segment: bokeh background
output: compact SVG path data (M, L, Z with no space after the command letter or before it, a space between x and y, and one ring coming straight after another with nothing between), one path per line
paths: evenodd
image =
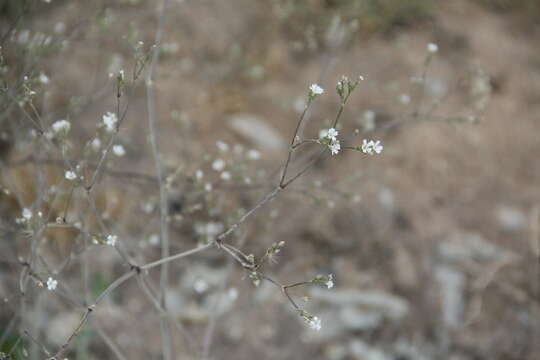
M265 272L287 284L312 278L317 274L334 273L335 288L303 287L293 293L299 303L323 321L319 332L308 329L280 292L267 281L255 288L242 268L215 249L174 263L166 298L173 331L175 359L199 359L206 334L212 333L208 359L316 359L407 360L540 359L540 115L540 3L536 0L279 0L265 1L169 0L156 76L158 138L169 183L169 203L172 253L191 248L254 206L275 183L310 84L317 83L327 90L311 107L301 134L313 138L333 120L340 102L333 88L342 75L364 77L343 113L340 134L357 146L365 137L383 140L384 152L374 157L352 151L326 158L247 222L229 241L258 257L275 241L287 242L276 262L265 266ZM140 0L46 1L2 0L0 6L4 80L19 85L23 76L47 76L36 87L35 106L45 124L67 118L72 124L69 156L76 161L95 162L85 144L93 139L103 114L116 108L114 80L108 74L134 68L133 47L141 40L147 50L154 43L161 1ZM27 306L21 310L19 280L22 269L16 260L27 255L29 239L15 221L24 207L36 207L36 178L40 166L62 200L69 196L59 155L39 147L14 97L3 96L0 111L0 159L2 166L0 205L0 351L17 358L44 358L39 346L22 333L26 329L48 349L58 349L78 324L82 311L36 285L30 287ZM155 167L148 138L146 90L142 80L129 86L123 101L129 108L117 141L127 150L124 157L112 157L96 191L96 203L104 222L117 233L128 252L142 264L160 258L158 195ZM133 280L109 296L64 355L70 359L161 359L159 315ZM44 273L51 273L74 292L91 300L127 269L118 255L105 246L83 246L88 239L74 227L48 230L39 241ZM75 191L68 223L88 217L83 196ZM233 178L225 182L210 164L217 158L224 159ZM213 191L201 191L195 175L200 168ZM313 146L293 159L297 170L309 159ZM426 65L428 43L437 43L439 50ZM62 216L62 207L44 202L55 216ZM96 219L87 219L88 230L97 232ZM158 285L159 271L149 273L152 284ZM218 140L229 145L227 152L215 145ZM31 156L37 153L45 157L38 165ZM424 86L417 81L427 69Z

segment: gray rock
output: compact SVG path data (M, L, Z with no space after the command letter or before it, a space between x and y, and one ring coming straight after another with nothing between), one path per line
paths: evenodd
M504 230L509 232L520 231L525 229L527 225L527 216L519 209L507 206L502 206L497 209L496 214L499 222Z
M382 320L382 314L375 312L371 312L358 309L352 306L348 306L343 308L339 311L339 319L346 329L353 330L368 330L376 328L381 324Z
M354 339L356 340L351 341L349 345L349 350L352 357L357 360L393 360L392 356L389 355L377 348L369 345L366 343L358 339Z
M448 327L452 329L458 328L463 324L464 301L465 281L465 277L462 272L446 266L438 266L435 270L435 277L439 285L441 294L443 323Z
M252 114L240 113L231 116L228 121L230 128L251 142L257 147L262 150L271 151L276 151L286 149L287 145L284 139L278 131L260 117Z
M512 253L497 246L484 239L480 234L472 233L459 232L454 234L453 234L439 245L438 251L443 260L449 262L472 261L483 261L500 260L514 255Z

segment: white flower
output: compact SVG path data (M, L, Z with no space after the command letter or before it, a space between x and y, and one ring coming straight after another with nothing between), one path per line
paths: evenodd
M94 151L98 151L100 149L101 145L101 140L98 138L94 138L91 143L91 146Z
M330 128L327 133L327 137L333 140L335 140L338 134L338 131L334 128Z
M319 331L321 328L321 320L316 316L311 315L305 312L303 312L302 317L309 327L314 330Z
M102 116L102 119L105 126L106 131L108 132L112 132L116 130L116 124L118 120L118 119L115 113L107 112L106 114Z
M341 148L339 140L335 140L328 146L331 152L331 155L335 155L338 154Z
M319 138L321 139L325 139L336 140L338 133L338 132L335 128L331 128L329 129L324 129L320 130L319 134Z
M57 280L53 279L54 278L49 277L47 281L47 286L48 290L53 291L56 289L58 283Z
M217 140L216 145L221 152L227 152L229 149L229 145L226 143L222 141L218 141Z
M49 79L47 75L42 72L41 72L39 76L39 80L43 85L44 83L44 85L49 83Z
M22 211L22 217L27 221L31 219L33 215L31 210L27 208L24 208Z
M260 159L261 155L260 152L254 149L252 149L247 152L247 158L251 160L256 160Z
M206 183L204 188L206 192L211 192L213 188L212 184L210 183Z
M125 155L127 153L122 145L114 145L113 148L113 153L117 156L121 157Z
M115 235L108 235L106 239L106 244L110 246L115 246L117 240L117 236Z
M61 120L54 122L51 127L55 133L65 133L69 132L71 125L67 120Z
M231 179L231 174L227 171L223 171L225 172L222 172L220 176L222 180L227 181Z
M195 173L195 177L197 180L201 180L203 178L204 174L205 173L201 170L197 170Z
M328 277L328 278L325 284L329 290L330 289L333 288L334 284L333 280L333 276L331 273Z
M77 177L76 173L72 171L69 171L69 170L65 172L65 177L66 179L71 181L76 179Z
M428 52L434 54L432 53L437 53L438 51L438 45L434 43L429 43L427 46L427 48Z
M310 93L313 96L320 95L324 93L324 89L322 88L317 84L313 84L309 87Z
M372 155L376 153L379 154L383 151L383 146L379 140L375 141L371 140L369 141L365 139L364 139L361 147L362 151L363 152L367 154Z
M220 171L224 169L225 165L225 164L224 160L220 159L216 159L212 164L212 168L216 171Z

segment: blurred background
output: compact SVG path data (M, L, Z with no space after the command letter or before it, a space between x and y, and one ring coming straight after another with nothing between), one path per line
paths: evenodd
M322 320L321 331L309 330L277 288L265 280L256 288L241 267L215 248L173 263L166 299L176 359L252 359L407 360L540 359L540 45L540 3L536 0L279 0L265 1L169 0L155 77L157 134L167 178L172 254L214 237L256 204L279 180L276 176L305 103L308 86L315 82L326 90L311 106L300 134L313 139L332 123L340 104L334 88L342 75L365 78L351 97L341 117L340 135L356 147L365 138L382 140L384 151L375 157L349 150L323 159L240 228L228 241L259 258L273 242L287 242L275 262L264 265L265 273L285 284L308 280L319 274L334 274L335 288L304 286L291 293L299 304ZM39 142L26 113L35 111L45 125L66 118L72 125L66 141L67 156L76 163L96 164L100 153L91 149L104 113L117 111L114 74L123 68L130 78L140 47L146 55L155 41L161 1L139 0L48 1L1 0L0 8L2 99L0 103L0 297L0 351L14 359L43 358L42 346L54 353L77 327L83 312L60 297L33 283L22 297L20 282L30 244L37 244L41 258L38 271L45 278L52 274L64 286L83 298L93 299L129 268L111 248L91 242L100 236L100 220L117 235L126 250L140 265L160 258L159 199L155 166L148 137L147 96L143 79L128 83L120 104L128 110L116 142L125 148L124 156L111 155L94 193L101 220L90 214L82 189L72 191L63 179L64 169L61 156ZM63 355L70 359L162 359L159 314L133 279L108 296ZM35 242L17 221L23 208L44 209L74 225L48 229ZM293 159L293 171L303 168L316 148L310 145ZM27 75L35 93L32 108L21 100ZM222 159L231 178L216 170L215 159ZM157 290L160 271L152 270L148 278ZM426 50L430 42L439 45L436 54Z

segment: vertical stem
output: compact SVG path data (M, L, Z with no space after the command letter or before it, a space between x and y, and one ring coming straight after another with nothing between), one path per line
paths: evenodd
M165 22L166 9L168 0L162 0L158 26L155 37L155 46L146 79L148 117L148 123L150 135L150 140L158 178L160 199L160 223L161 245L161 257L166 258L170 256L169 232L167 221L168 217L168 205L167 194L164 182L163 167L157 139L156 122L156 99L154 78L156 69L158 65L162 35ZM168 360L172 360L173 356L173 351L170 327L166 317L160 317L160 325L162 340L163 359ZM160 290L159 299L162 307L166 310L165 292L168 284L169 263L164 263L161 269L160 278Z

